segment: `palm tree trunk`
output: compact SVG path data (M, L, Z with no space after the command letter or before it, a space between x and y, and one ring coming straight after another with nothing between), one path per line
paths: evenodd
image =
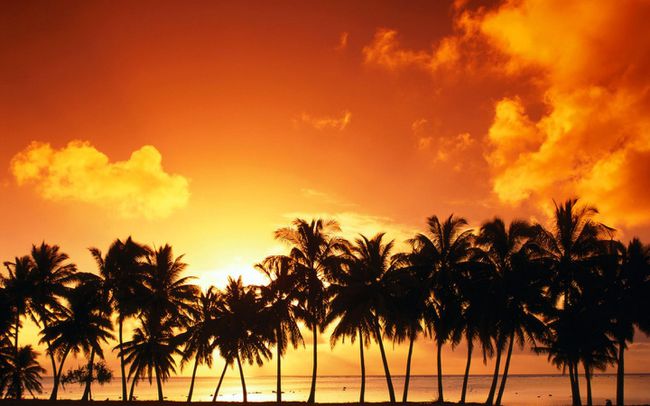
M46 340L47 350L52 366L53 380L57 370L55 358L54 354L51 350L51 345L49 340ZM44 317L40 317L43 324L43 329L47 329L48 325L46 320Z
M63 368L64 364L65 361L71 349L69 345L64 352L60 363L58 372L55 375L54 384L51 395L50 400L56 400L58 395L58 389Z
M281 326L279 326L276 332L277 350L277 370L276 395L276 399L277 403L282 403L281 375L281 348L280 344Z
M572 404L575 406L581 406L581 398L579 386L579 380L578 367L577 362L570 361L569 366L570 372L570 376L572 376Z
M503 374L496 402L496 406L500 406L501 404L503 395L505 390L506 382L508 374L513 348L514 340L515 340L514 331L510 335L510 340L507 354Z
M494 370L492 383L490 389L486 403L488 405L493 405L499 374L500 365L502 352L501 344L502 342L500 338L497 343L497 350L496 348L497 354L495 364L495 368Z
M88 375L86 380L85 387L81 400L83 401L87 401L89 399L92 380L95 352L94 347L91 351L90 357L89 358L89 362L87 366L87 375Z
M120 352L120 365L121 371L122 393L122 399L123 401L127 399L127 382L125 370L125 366L124 355L122 350L123 340L123 319L120 314L118 317L118 329Z
M228 363L227 359L224 366L224 367L217 386L215 390L215 392L213 396L212 402L216 402L216 401L221 385L227 369Z
M591 380L591 374L589 370L588 364L585 364L583 361L583 365L585 372L585 376L587 388L587 406L591 406L593 405L592 401Z
M195 358L195 363L193 369L191 381L188 395L187 399L188 403L191 402L192 398L195 380L196 372L197 372L199 357L197 352L197 354Z
M443 390L442 375L442 365L441 358L442 342L438 340L437 345L437 370L438 392L438 398L437 402L442 403L444 402Z
M405 403L407 402L408 392L410 380L410 375L413 347L415 339L415 335L411 333L410 337L409 348L407 358L406 370L405 377L403 395L402 402Z
M467 387L470 368L473 349L473 344L472 339L468 337L467 340L467 358L466 365L462 387L460 403L463 404L465 403Z
M576 387L576 397L577 403L576 401L576 406L581 406L581 397L580 390L579 375L578 366L578 362L577 360L574 364L575 385Z
M389 398L391 403L395 403L395 395L390 372L384 347L380 329L379 322L375 316L375 331L380 349L387 385L389 393Z
M318 334L316 321L312 323L313 339L313 367L311 385L309 397L307 402L311 404L315 403L316 380L317 372L317 334Z
M133 401L134 399L134 389L139 376L140 370L141 369L138 369L132 379L132 382L129 393L129 398L128 396L129 401Z
M161 380L158 367L154 368L157 386L158 398L159 401L162 402L164 398L163 393Z
M575 405L576 394L575 391L575 377L573 369L573 366L570 362L568 366L569 370L569 375L571 388L572 404Z
M15 321L15 325L14 346L14 357L17 358L18 354L18 342L19 332L20 318L20 314L17 310L16 312ZM56 370L52 372L56 374Z
M360 357L361 379L360 398L359 403L363 404L365 401L365 382L366 378L365 373L364 345L362 330L358 328L360 347Z
M247 403L247 391L244 376L242 367L239 355L238 354L236 358L239 370L242 387L243 395L243 403Z
M618 406L624 406L624 358L625 344L625 340L619 340L618 345L619 355L618 353L617 374L616 404Z

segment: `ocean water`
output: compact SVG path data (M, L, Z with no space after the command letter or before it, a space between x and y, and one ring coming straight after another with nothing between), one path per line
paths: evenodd
M567 375L513 375L508 377L503 403L507 405L570 405L569 379ZM316 398L317 402L354 402L359 400L360 377L352 376L318 376ZM626 374L625 388L626 404L650 404L650 374ZM248 401L275 401L275 376L246 377ZM409 387L409 401L431 401L437 398L436 375L428 376L412 376ZM283 400L306 401L310 386L310 376L282 376ZM616 375L603 374L594 376L592 383L593 395L595 404L604 404L607 399L615 400ZM483 375L470 376L468 386L467 401L485 402L492 376ZM164 385L164 394L167 400L186 400L191 378L183 377L171 377ZM366 401L387 401L389 396L384 376L368 376L366 380ZM218 399L222 401L242 401L241 383L235 371L229 371L233 376L224 378ZM216 377L196 377L193 401L210 401L218 380ZM104 386L93 385L93 396L94 400L117 399L121 396L121 382L119 377ZM445 400L459 401L463 376L444 376L443 381ZM158 399L155 381L151 386L147 381L139 382L135 390L136 398L142 400ZM60 399L78 399L82 395L83 387L76 385L68 385L59 392ZM393 381L397 399L402 399L404 376L394 376ZM43 379L44 393L37 397L48 398L52 383L50 376ZM581 384L582 398L586 402L586 385L583 380Z

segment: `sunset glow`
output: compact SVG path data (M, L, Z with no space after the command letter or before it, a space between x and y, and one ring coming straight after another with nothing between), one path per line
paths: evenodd
M557 0L453 1L258 1L93 1L3 1L0 6L0 258L3 262L29 253L32 244L57 244L82 271L97 272L88 247L106 250L114 239L128 237L157 248L170 243L200 287L225 286L228 276L241 276L248 285L267 281L253 266L269 255L287 254L290 247L274 237L274 231L297 218L331 218L340 222L342 236L350 239L383 231L401 250L416 233L425 231L427 216L463 215L475 230L496 215L508 222L516 218L547 224L556 203L574 197L598 207L597 220L616 229L616 237L626 242L636 236L650 243L650 2L642 0L604 1ZM320 336L319 375L357 374L359 349L346 340L330 349L329 329ZM511 374L557 373L557 369L528 348L515 350ZM311 337L306 329L305 347L289 350L282 364L285 375L310 375ZM650 372L650 339L639 332L626 357L626 372ZM412 374L433 374L435 346L430 338L416 340ZM445 373L462 375L465 364L465 346L445 347ZM391 370L403 374L408 344L386 344ZM367 348L367 374L383 375L378 347ZM25 319L21 342L38 343L38 328ZM477 350L472 374L491 374L494 360L483 363ZM250 376L274 375L275 365L248 366ZM221 362L214 369L200 365L198 376L218 376ZM107 351L108 364L119 371L116 352ZM85 363L80 354L69 366ZM39 360L49 369L44 349Z

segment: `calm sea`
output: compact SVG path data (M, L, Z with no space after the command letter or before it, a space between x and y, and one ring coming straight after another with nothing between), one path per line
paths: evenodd
M509 377L504 403L508 405L570 405L570 392L568 376L556 375L514 375ZM358 401L360 384L358 376L330 376L317 378L317 402L351 402ZM650 374L635 374L626 376L625 388L626 404L650 404ZM275 401L275 376L266 377L248 377L246 381L249 401ZM436 376L412 376L409 388L409 401L431 401L437 397ZM310 377L283 376L283 400L305 401L308 397ZM595 404L604 404L607 399L615 399L615 375L596 375L593 380L593 394ZM164 384L164 395L169 400L186 400L190 379L185 377L172 377ZM467 400L481 402L485 401L491 380L490 376L474 375L469 380ZM385 378L381 376L372 376L366 378L366 401L388 401L388 396ZM210 401L219 377L197 377L195 385L193 400ZM219 401L241 401L242 396L240 379L234 377L226 377L219 394ZM93 396L94 400L117 399L121 396L120 380L118 378L103 386L93 385ZM445 400L455 401L459 399L463 376L444 376ZM141 400L158 398L155 384L149 385L148 381L141 381L137 386L135 392L137 398ZM76 385L67 385L60 393L61 399L76 399L81 397L83 387ZM403 377L393 377L397 399L402 400ZM44 380L44 393L38 397L47 397L51 388L51 378L47 376ZM587 393L582 393L585 402Z

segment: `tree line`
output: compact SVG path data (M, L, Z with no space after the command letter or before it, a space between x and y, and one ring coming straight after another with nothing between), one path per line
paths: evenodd
M568 374L573 405L582 405L580 377L585 377L587 404L592 405L591 379L594 371L617 366L616 405L624 405L624 361L626 346L633 341L636 327L650 334L650 249L636 238L625 244L614 238L614 230L594 220L597 210L571 199L557 205L549 228L517 219L508 224L498 217L486 222L474 232L463 217L427 218L427 229L407 241L408 249L399 253L383 233L350 241L342 238L336 221L295 219L289 226L275 231L276 239L287 244L288 254L268 257L255 266L269 280L265 285L246 285L230 276L225 289L211 288L201 291L184 272L187 266L168 244L154 249L129 239L114 241L105 253L96 248L89 249L98 267L95 272L80 272L58 245L33 245L31 253L6 262L0 288L0 395L16 399L42 392L41 376L45 371L36 360L38 354L31 345L20 346L19 337L22 321L30 318L40 329L40 344L44 347L53 371L51 399L56 399L61 382L79 382L85 385L82 400L92 399L92 382L110 379L111 375L103 362L105 344L116 337L123 399L132 400L139 380L155 381L159 400L163 400L163 382L188 364L193 371L187 398L191 402L197 368L202 364L212 367L217 352L225 363L212 398L216 401L227 367L238 365L244 402L248 400L243 365L277 360L277 402L282 402L281 361L289 346L305 345L304 331L312 335L313 359L309 403L315 403L318 357L318 335L332 325L331 344L347 339L359 345L361 387L359 401L364 403L365 381L364 348L375 342L379 346L390 402L397 401L385 350L385 342L409 343L402 400L407 402L414 341L430 336L435 344L438 402L444 402L442 347L466 342L468 353L459 403L465 403L473 350L495 360L493 376L485 404L501 405L514 347L527 345ZM63 373L65 362L71 354L84 353L87 366ZM135 330L125 334L124 325L128 319L137 322Z

